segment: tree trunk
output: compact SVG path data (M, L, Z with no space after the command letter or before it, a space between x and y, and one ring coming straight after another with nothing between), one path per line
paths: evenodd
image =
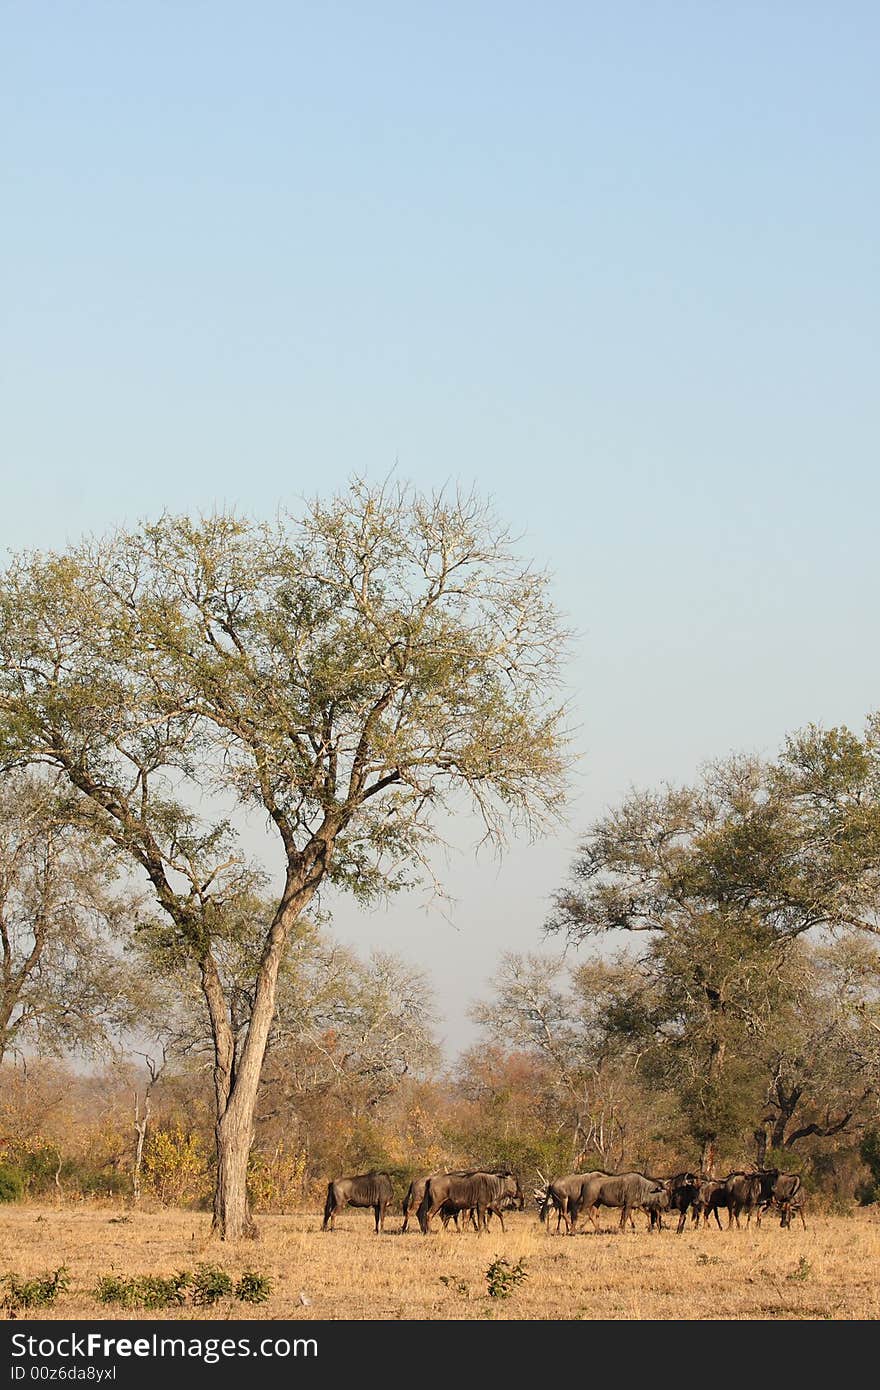
M216 1125L217 1173L214 1200L212 1230L224 1240L258 1239L259 1233L251 1214L247 1188L247 1167L253 1136L253 1105L249 1107L250 1122L240 1117L229 1107Z
M710 1043L706 1075L710 1104L707 1110L715 1109L714 1093L719 1084L723 1071L726 1049L726 1043L716 1035ZM714 1177L717 1158L718 1131L704 1132L701 1157L701 1173L708 1177ZM705 1117L710 1123L717 1122L717 1114L706 1113ZM720 1010L720 1005L713 1002L713 1009Z
M224 1240L255 1239L260 1235L252 1219L247 1190L247 1166L254 1135L254 1117L262 1069L274 1014L278 972L290 930L314 895L315 887L298 882L291 873L267 938L257 977L253 1007L241 1051L238 1057L222 985L209 952L202 962L202 983L211 1019L215 1050L215 1069L217 1174L214 1198L212 1234Z
M149 1098L145 1098L143 1118L140 1114L139 1095L135 1091L135 1112L134 1123L137 1135L136 1149L132 1173L133 1203L138 1204L141 1198L141 1177L145 1139L150 1115Z
M756 1156L755 1161L757 1169L762 1170L765 1164L766 1156L768 1145L768 1133L765 1125L762 1125L755 1129L754 1134L756 1145Z

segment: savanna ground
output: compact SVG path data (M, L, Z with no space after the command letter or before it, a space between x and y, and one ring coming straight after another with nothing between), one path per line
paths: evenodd
M260 1217L261 1241L234 1246L209 1240L209 1216L185 1211L125 1212L118 1207L62 1207L25 1205L0 1208L0 1273L32 1277L66 1262L71 1286L51 1308L33 1310L20 1316L57 1319L167 1318L440 1319L875 1319L880 1313L880 1213L858 1211L853 1217L809 1215L807 1229L781 1230L777 1219L765 1219L760 1229L649 1234L639 1213L636 1232L620 1236L611 1230L616 1214L605 1214L607 1233L549 1236L533 1211L506 1214L506 1233L494 1223L490 1234L420 1233L373 1235L371 1214L349 1210L338 1217L336 1232L321 1234L318 1213ZM91 1295L100 1275L169 1274L204 1261L220 1264L234 1277L251 1268L271 1277L274 1289L267 1303L254 1307L226 1298L209 1310L184 1308L159 1313L127 1312L100 1305ZM508 1299L490 1298L485 1273L495 1256L525 1261L528 1277ZM395 1213L388 1230L397 1232L402 1218Z

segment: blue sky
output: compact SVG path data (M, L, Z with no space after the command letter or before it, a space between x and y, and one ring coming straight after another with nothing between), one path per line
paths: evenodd
M3 214L0 220L0 445L3 473L0 545L49 547L155 512L234 505L260 516L299 495L335 489L354 471L379 478L392 467L424 488L455 479L489 492L530 553L556 571L558 599L580 635L570 677L581 731L570 828L551 843L518 849L505 863L454 861L446 877L458 899L454 927L410 901L373 915L339 904L337 929L351 940L400 948L433 971L450 1047L470 1037L465 1012L501 949L537 946L547 898L566 871L577 830L634 783L687 779L702 759L742 748L770 753L786 732L810 720L855 723L880 702L878 608L878 85L880 10L871 4L550 4L40 3L0 4L0 110Z

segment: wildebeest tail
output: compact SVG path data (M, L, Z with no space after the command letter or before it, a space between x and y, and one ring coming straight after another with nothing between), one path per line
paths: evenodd
M418 1207L416 1213L420 1228L423 1234L427 1234L428 1228L428 1222L427 1217L432 1196L429 1182L426 1186L424 1194Z
M323 1225L322 1229L326 1229L328 1223L334 1209L334 1199L333 1182L329 1182L328 1186L324 1212Z

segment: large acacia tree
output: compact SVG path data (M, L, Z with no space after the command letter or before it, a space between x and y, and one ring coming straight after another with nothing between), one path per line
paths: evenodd
M273 1015L279 968L290 933L322 885L332 882L366 899L411 883L428 859L442 809L476 808L486 835L500 841L511 822L539 828L559 810L564 764L558 672L566 637L548 596L547 577L520 559L504 529L473 496L422 497L401 486L372 489L357 481L345 494L266 524L227 514L194 519L170 516L58 554L20 556L8 569L0 597L2 760L48 763L69 779L94 827L130 856L151 883L156 899L197 965L213 1034L217 1156L214 1224L226 1238L253 1235L245 1182L255 1100ZM247 1029L237 1048L230 1006L212 950L212 927L253 880L229 820L231 801L265 812L282 852L283 882L259 952Z
M648 987L634 1012L646 1034L663 1041L660 1056L673 1065L693 1135L701 1140L704 1171L712 1172L718 1139L740 1123L739 1106L753 1103L744 1090L760 1078L760 1061L733 1076L733 1059L748 1057L748 1039L764 1038L788 995L794 946L806 933L880 934L880 721L874 717L861 737L844 728L824 730L813 726L790 739L774 763L739 757L708 766L695 786L633 793L591 828L580 846L571 883L558 894L549 927L576 940L609 933L646 933L649 944L640 958L640 973Z

